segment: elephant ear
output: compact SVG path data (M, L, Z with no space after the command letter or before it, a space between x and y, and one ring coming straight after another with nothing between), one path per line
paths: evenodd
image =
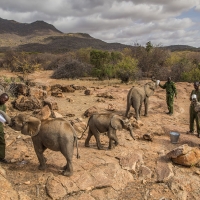
M23 123L24 124L22 128L21 133L25 135L29 135L33 137L37 135L39 133L41 125L41 122L38 118L34 117L30 117L32 116L28 117L27 117Z
M156 84L153 82L148 82L150 83L146 83L144 86L144 89L147 97L148 97L154 94L154 91L156 87Z
M116 130L122 129L122 119L119 118L119 116L115 115L111 118L111 123L110 121L112 128L114 128Z

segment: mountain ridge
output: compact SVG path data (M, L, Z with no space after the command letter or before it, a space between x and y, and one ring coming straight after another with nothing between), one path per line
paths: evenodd
M99 39L94 38L87 33L64 33L57 29L51 24L38 20L34 22L30 23L21 23L14 20L9 20L0 18L0 53L9 50L21 51L38 52L63 52L80 49L81 48L87 48L91 47L92 48L104 50L111 50L120 51L127 47L135 47L131 45L127 45L119 43L108 43ZM161 47L173 51L182 51L187 50L196 51L200 51L200 48L198 48L186 45L172 45L163 47Z

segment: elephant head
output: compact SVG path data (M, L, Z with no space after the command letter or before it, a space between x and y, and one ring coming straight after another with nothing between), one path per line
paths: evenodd
M0 114L5 118L6 122L6 124L7 122L9 126L11 123L11 119L4 111L0 110Z
M149 82L145 84L144 87L145 92L147 97L148 97L154 94L154 92L157 86L155 82Z
M129 119L125 118L122 118L117 115L114 115L111 119L110 125L112 125L110 126L116 130L118 130L122 129L122 128L130 131L130 134L133 139L135 139L133 135L132 128L133 130L133 128Z
M41 122L38 118L23 114L18 114L18 115L11 119L11 128L12 128L17 131L21 131L21 133L25 135L36 136L39 132L41 124Z

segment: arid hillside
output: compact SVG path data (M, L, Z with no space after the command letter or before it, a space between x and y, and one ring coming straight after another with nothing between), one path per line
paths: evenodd
M41 52L62 53L76 50L82 48L91 48L112 51L120 51L127 47L129 48L133 48L132 40L129 45L118 43L108 43L96 38L91 37L88 33L63 33L52 25L47 23L43 21L37 21L30 23L21 23L14 20L8 20L0 18L0 52L4 52L10 50L20 51L37 52ZM171 51L199 51L199 48L194 48L196 47L188 46L183 44L181 45L173 45L161 48L169 49Z
M134 122L134 130L135 140L130 136L129 132L123 129L116 132L119 140L119 145L110 151L108 148L108 138L105 134L100 136L104 149L98 151L94 137L92 137L89 148L84 146L85 141L87 134L87 130L84 136L79 142L79 147L80 159L76 159L76 148L74 148L73 166L74 170L74 174L70 177L66 177L61 174L62 168L65 164L65 159L60 152L56 152L49 150L44 151L47 159L47 168L43 171L38 170L38 161L34 150L32 141L30 136L23 135L7 126L5 127L7 148L6 146L6 159L11 162L8 164L0 164L0 177L1 181L0 194L2 199L14 199L18 200L22 199L31 200L57 199L68 200L83 199L92 200L157 200L161 199L188 200L199 199L200 193L200 181L199 183L200 170L198 164L190 167L176 164L166 156L172 150L185 144L193 148L199 149L200 139L195 135L190 135L186 134L189 124L189 95L194 86L190 83L186 83L180 82L176 84L178 93L178 97L174 102L174 115L170 116L166 114L167 108L165 101L165 90L157 88L154 95L150 97L149 114L147 117L142 116L138 122ZM57 84L65 86L71 85L76 86L75 92L63 92L61 97L50 96L52 101L57 103L58 107L57 113L61 114L63 117L73 123L79 137L87 124L88 118L83 115L88 108L95 107L98 113L113 113L124 116L126 108L126 97L129 90L132 86L138 85L142 85L149 80L134 82L127 84L121 84L119 80L100 81L94 80L58 80L50 79L51 71L46 72L40 71L30 75L30 79L34 85L42 85L51 86ZM11 103L16 98L12 97L8 103L8 114L13 117L18 113L28 113L33 115L36 111L20 111L13 108ZM180 137L177 144L172 144L170 140L170 131L176 131L180 133ZM6 71L1 71L1 80L6 77L8 79L16 75ZM91 91L90 95L86 95L84 87ZM145 139L144 134L151 136L151 140ZM131 107L131 111L134 116L134 111ZM144 112L144 106L141 111Z

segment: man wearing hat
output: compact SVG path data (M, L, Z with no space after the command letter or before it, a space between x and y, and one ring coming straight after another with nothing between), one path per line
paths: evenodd
M186 133L190 134L194 134L194 120L196 123L196 125L198 137L200 137L200 124L197 113L194 108L195 108L195 103L196 101L200 102L200 97L199 82L194 82L194 90L192 90L190 97L191 104L190 105L190 123L189 128L190 130Z

